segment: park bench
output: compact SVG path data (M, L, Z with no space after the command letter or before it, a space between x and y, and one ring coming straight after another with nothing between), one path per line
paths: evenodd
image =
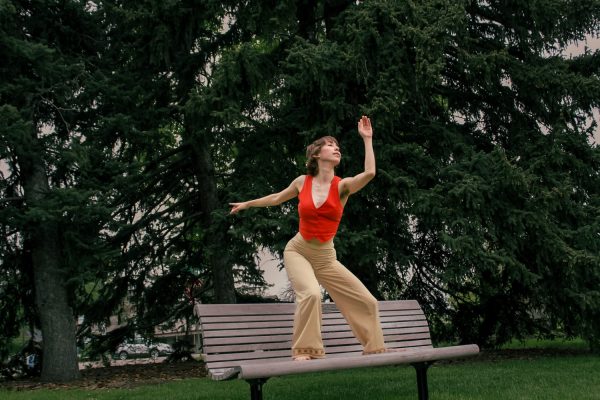
M271 377L312 372L391 365L411 364L416 370L419 400L428 400L427 369L435 361L476 355L479 351L478 345L467 345L433 348L428 325L424 314L417 301L411 300L379 302L380 318L387 348L405 349L399 352L390 352L378 354L362 355L362 347L355 338L344 318L333 303L322 303L322 332L327 358L307 361L292 361L291 356L291 343L295 304L291 303L247 304L196 304L195 313L199 318L203 341L203 356L210 377L215 380L244 379L250 384L251 400L262 400L262 386Z

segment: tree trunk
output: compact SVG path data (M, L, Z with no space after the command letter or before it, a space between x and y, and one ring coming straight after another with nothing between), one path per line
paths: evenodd
M213 164L209 150L208 145L199 140L194 140L192 146L194 153L194 164L199 184L200 205L203 224L209 232L206 242L207 252L212 270L212 274L214 287L215 302L220 303L231 304L236 302L233 274L233 270L227 250L222 248L226 242L225 233L226 227L215 225L212 216L213 212L220 206L218 197Z
M74 380L79 378L79 372L76 345L76 324L72 309L69 304L66 283L67 276L63 269L59 237L60 233L57 223L52 221L43 221L30 225L29 230L31 238L33 269L36 304L40 318L43 341L43 351L42 380L52 382L65 382ZM20 165L25 197L28 207L35 207L46 196L50 189L41 158L30 153L21 158Z
M226 250L221 252L222 256L219 256L217 252L213 252L211 263L213 270L213 276L215 292L215 303L223 303L227 304L236 303L236 299L234 287L233 273L232 266L227 261L228 257L226 257Z

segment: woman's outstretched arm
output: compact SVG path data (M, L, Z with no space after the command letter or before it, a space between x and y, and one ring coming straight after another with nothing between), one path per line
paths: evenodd
M236 203L228 203L232 208L229 214L235 214L242 210L254 207L265 207L279 205L297 196L302 186L305 176L299 176L285 189L280 192L271 194L264 197L244 202Z
M340 183L342 196L347 196L357 192L367 185L367 183L373 179L376 173L376 168L375 157L372 143L373 131L369 117L363 116L358 122L358 131L364 142L365 154L364 171L353 177L344 178Z

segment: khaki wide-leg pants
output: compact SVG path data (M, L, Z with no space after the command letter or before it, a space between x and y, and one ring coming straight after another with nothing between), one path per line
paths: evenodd
M289 241L284 251L284 264L296 296L296 306L292 344L292 356L307 355L313 358L323 358L325 354L321 333L321 294L319 283L325 288L348 323L357 339L364 347L364 354L380 353L385 351L383 335L380 324L377 301L359 279L344 267L337 259L332 239L325 243L306 241L299 233Z

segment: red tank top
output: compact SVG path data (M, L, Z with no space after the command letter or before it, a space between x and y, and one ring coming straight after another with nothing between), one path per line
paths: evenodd
M298 208L299 216L299 230L302 236L306 241L315 238L322 242L326 242L334 237L336 233L343 214L343 207L341 203L337 185L342 178L334 176L330 186L328 196L324 203L318 208L314 205L312 194L312 188L313 176L307 175L302 189L298 196L299 200Z

